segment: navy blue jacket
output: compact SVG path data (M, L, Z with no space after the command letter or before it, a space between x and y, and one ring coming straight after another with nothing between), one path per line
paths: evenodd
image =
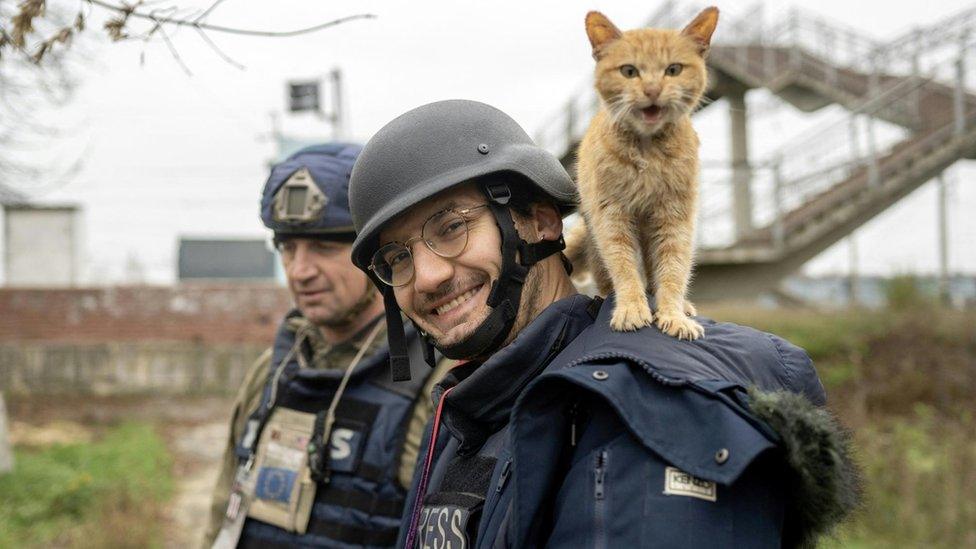
M416 546L519 547L768 547L804 545L842 518L854 504L854 481L842 441L824 410L825 392L805 351L780 338L741 326L701 319L706 336L693 342L675 340L653 327L630 333L613 332L608 326L613 305L576 296L552 304L509 345L482 364L465 366L447 376L434 397L439 399L449 387L428 487L422 499ZM404 544L413 514L418 479L414 480L398 545Z

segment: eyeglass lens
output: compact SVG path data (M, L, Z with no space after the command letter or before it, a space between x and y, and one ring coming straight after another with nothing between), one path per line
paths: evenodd
M466 246L467 236L467 222L461 214L453 210L446 210L435 214L426 221L422 229L420 238L431 251L442 257L448 258L460 255ZM392 286L401 286L406 284L412 279L414 272L412 253L409 245L390 243L378 250L373 259L373 271L383 282Z

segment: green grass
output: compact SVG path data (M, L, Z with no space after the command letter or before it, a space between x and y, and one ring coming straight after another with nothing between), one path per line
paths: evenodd
M970 411L962 411L953 416L938 413L928 405L919 405L911 416L882 419L855 433L859 460L866 479L864 505L854 520L842 528L836 540L824 545L830 547L976 547L976 424Z
M886 310L846 310L827 312L788 310L766 310L727 306L704 311L709 317L748 325L779 335L808 350L828 391L828 404L852 432L858 461L864 474L864 504L854 518L822 546L852 548L976 547L976 424L972 404L976 398L976 311L945 310L911 292L913 287L899 281L891 287L897 306Z
M172 490L171 460L164 443L149 424L128 423L111 429L96 442L58 446L35 450L18 448L15 452L16 462L14 472L0 477L0 547L34 547L51 545L85 547L152 546L158 538L161 526L160 507Z

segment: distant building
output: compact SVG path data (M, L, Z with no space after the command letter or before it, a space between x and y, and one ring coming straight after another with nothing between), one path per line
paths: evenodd
M265 241L258 239L199 239L181 238L179 243L178 264L178 280L182 282L195 281L212 281L216 280L249 282L254 281L272 281L276 279L277 262L274 253L269 250Z
M59 206L41 206L22 203L6 203L4 207L3 249L4 253L4 282L9 286L60 287L73 286L78 283L80 267L80 237L79 208L73 205Z

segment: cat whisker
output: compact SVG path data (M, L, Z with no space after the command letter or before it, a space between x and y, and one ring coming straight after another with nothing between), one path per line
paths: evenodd
M629 113L629 102L622 96L616 96L606 103L607 111L610 116L610 121L612 125L616 126L620 124L625 116Z

